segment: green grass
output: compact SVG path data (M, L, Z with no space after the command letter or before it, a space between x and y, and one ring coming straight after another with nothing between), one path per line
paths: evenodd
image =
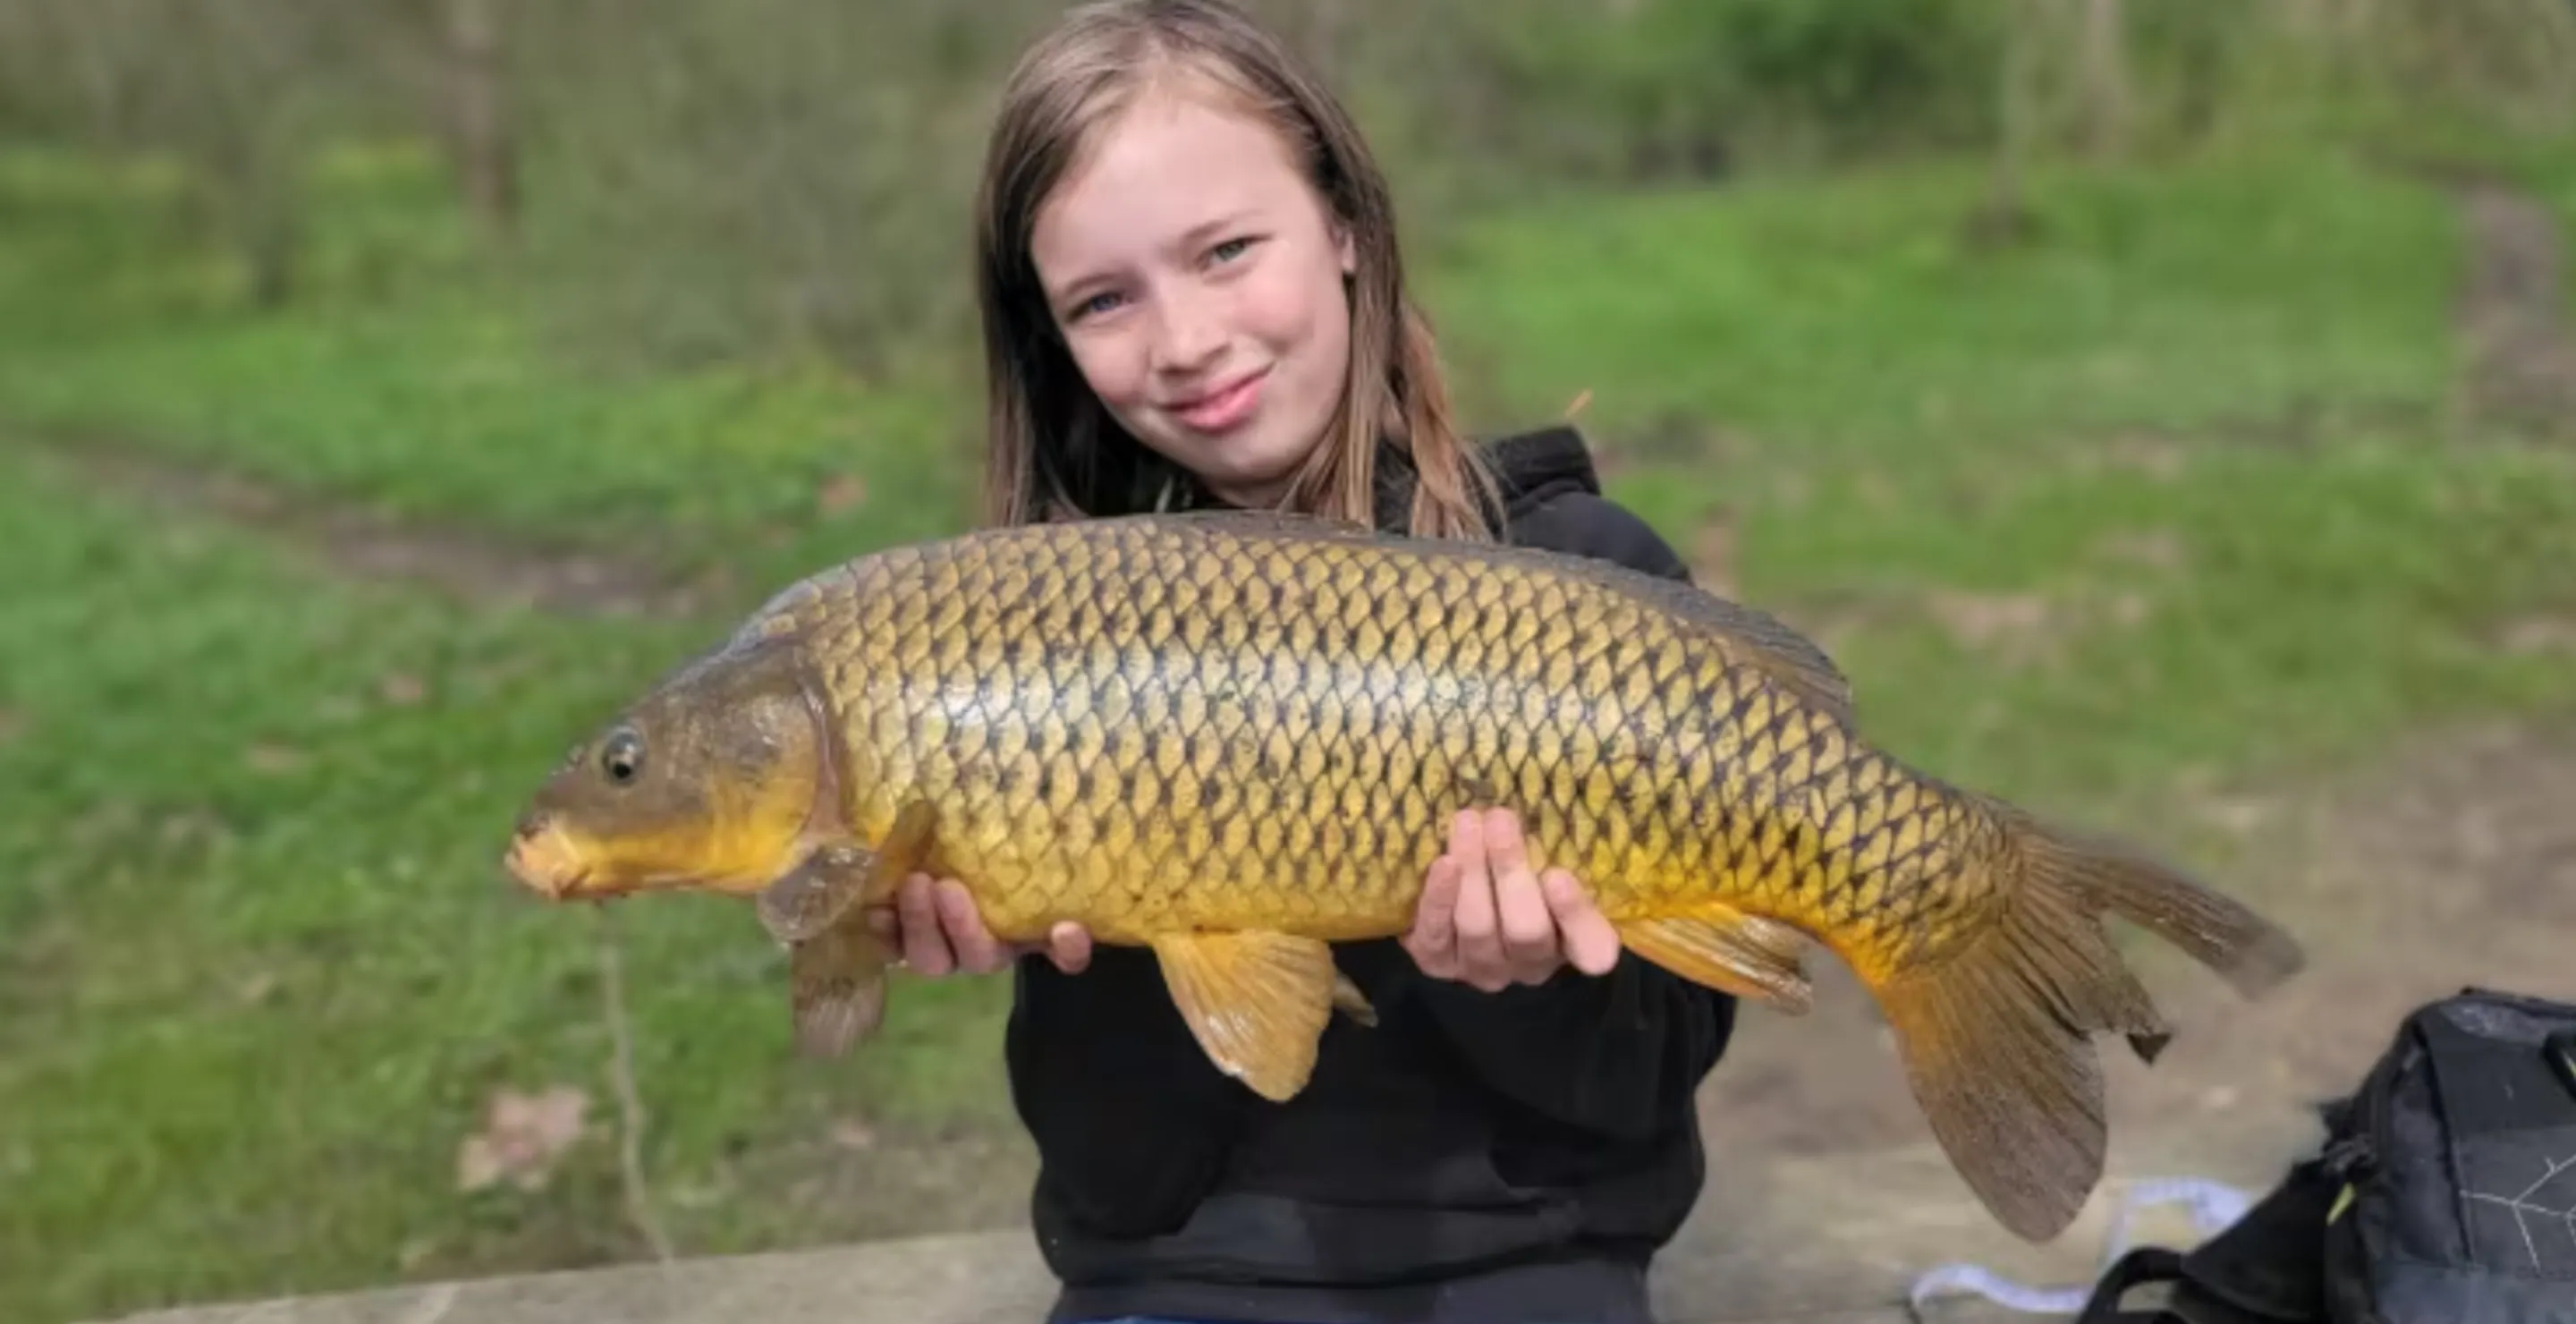
M2438 193L2330 158L2256 156L2129 172L2052 171L2038 174L2031 198L2038 230L2028 243L1985 248L1964 237L1987 186L1980 165L1939 163L1849 180L1751 185L1723 198L1684 193L1604 207L1578 201L1505 219L1459 241L1457 265L1441 272L1439 317L1468 363L1509 367L1503 405L1518 413L1552 412L1588 388L1597 425L1613 435L1685 418L1843 466L1966 456L1998 460L2093 432L2271 424L2306 411L2385 421L2435 418L2451 387L2447 300L2456 262L2454 217Z
M12 729L0 752L0 794L13 808L0 832L0 928L13 936L0 987L0 1252L0 1314L55 1319L150 1301L365 1283L399 1271L467 1271L631 1252L616 1201L607 1056L587 914L538 906L510 889L495 865L513 807L574 731L705 636L695 627L605 629L445 607L413 595L345 585L247 534L96 500L54 467L0 448L0 504L21 586L0 618L0 702ZM813 1235L729 1177L742 1151L816 1146L839 1111L904 1124L1001 1107L986 1070L998 983L905 989L890 1041L853 1066L800 1065L786 1051L778 960L746 911L717 901L618 907L652 1129L648 1158L665 1189L702 1192L674 1214L677 1234L697 1250L767 1235ZM456 1146L480 1126L487 1091L563 1082L592 1093L591 1133L547 1192L458 1195Z
M122 504L27 440L91 431L308 491L529 541L599 545L686 565L731 564L745 596L826 558L954 526L970 475L954 435L973 402L923 385L851 386L806 370L722 371L640 380L567 367L498 302L399 169L347 167L312 303L263 317L227 305L233 276L150 220L155 182L22 162L1 174L0 498L17 588L0 614L0 830L0 1117L0 1316L55 1320L150 1304L632 1255L618 1206L589 915L538 908L505 888L494 861L511 812L565 742L724 623L591 623L457 606L394 587L348 584L256 532ZM1497 216L1448 249L1429 286L1487 420L1524 423L1590 387L1598 437L1624 458L1613 488L1686 548L1707 519L1731 518L1743 594L1819 631L1854 675L1871 728L1919 765L2053 809L2128 820L2184 784L2285 775L2369 754L2426 720L2576 707L2576 667L2493 645L2519 619L2576 617L2576 456L2452 434L2454 225L2438 194L2330 161L2286 158L2041 177L2036 244L1978 253L1957 238L1982 181L1971 166ZM736 907L674 899L618 908L652 1127L647 1159L689 1252L816 1241L885 1216L858 1198L784 1200L770 1175L825 1162L832 1118L998 1124L998 981L904 986L886 1040L837 1067L790 1059L775 953ZM545 1190L457 1193L453 1164L494 1087L589 1089L592 1131ZM819 489L846 472L866 499L830 509Z
M723 568L746 578L779 579L861 547L933 534L966 515L975 456L964 435L979 406L919 381L864 390L809 364L730 366L671 376L566 371L490 274L455 256L437 214L388 213L388 194L420 212L418 166L399 154L324 192L308 300L286 315L264 317L240 309L237 273L222 261L173 245L164 180L143 170L105 183L49 164L0 158L0 191L17 186L10 205L32 222L28 238L0 252L0 334L0 410L23 426L144 445L400 516L430 518L538 548L586 544L687 573Z

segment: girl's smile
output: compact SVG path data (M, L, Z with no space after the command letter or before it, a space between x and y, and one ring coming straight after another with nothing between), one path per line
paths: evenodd
M1214 435L1229 431L1251 418L1259 405L1261 385L1268 372L1266 368L1247 372L1202 394L1166 404L1162 407L1197 432Z

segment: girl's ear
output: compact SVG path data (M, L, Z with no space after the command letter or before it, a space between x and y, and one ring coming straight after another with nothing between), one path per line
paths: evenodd
M1347 277L1356 275L1356 253L1355 240L1349 226L1345 224L1336 224L1335 231L1338 258L1343 274Z

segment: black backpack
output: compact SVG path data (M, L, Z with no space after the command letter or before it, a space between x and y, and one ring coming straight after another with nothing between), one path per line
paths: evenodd
M2473 987L2414 1009L2354 1093L2322 1110L2328 1139L2316 1155L2303 1159L2237 1223L2186 1254L2156 1246L2129 1251L2098 1282L2077 1324L2576 1324L2576 1005ZM2122 1309L2133 1289L2169 1284L2168 1301L2153 1309Z

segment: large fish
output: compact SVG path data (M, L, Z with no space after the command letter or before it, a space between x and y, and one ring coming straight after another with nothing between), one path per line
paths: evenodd
M1808 1005L1803 950L1812 939L1849 964L1884 1008L1917 1100L1957 1169L2004 1226L2033 1241L2061 1232L2100 1179L2106 1133L2094 1032L2117 1032L2151 1060L2170 1031L2101 926L2116 913L2176 944L2251 998L2302 964L2293 940L2245 907L2120 842L2074 833L1904 766L1858 733L1846 681L1815 646L1771 618L1693 587L1590 559L1490 544L1409 539L1303 517L1228 513L1124 518L989 531L867 555L786 588L727 640L644 693L552 774L518 823L507 865L527 886L561 900L678 887L753 896L770 931L789 944L796 1036L812 1051L846 1048L881 1019L890 952L862 918L914 869L962 880L997 937L1030 940L1071 919L1105 943L1150 945L1180 1009L1212 1062L1273 1101L1301 1090L1334 1007L1369 1018L1327 944L1404 932L1451 815L1473 805L1518 811L1536 863L1569 867L1635 954L1682 977L1793 1013Z

